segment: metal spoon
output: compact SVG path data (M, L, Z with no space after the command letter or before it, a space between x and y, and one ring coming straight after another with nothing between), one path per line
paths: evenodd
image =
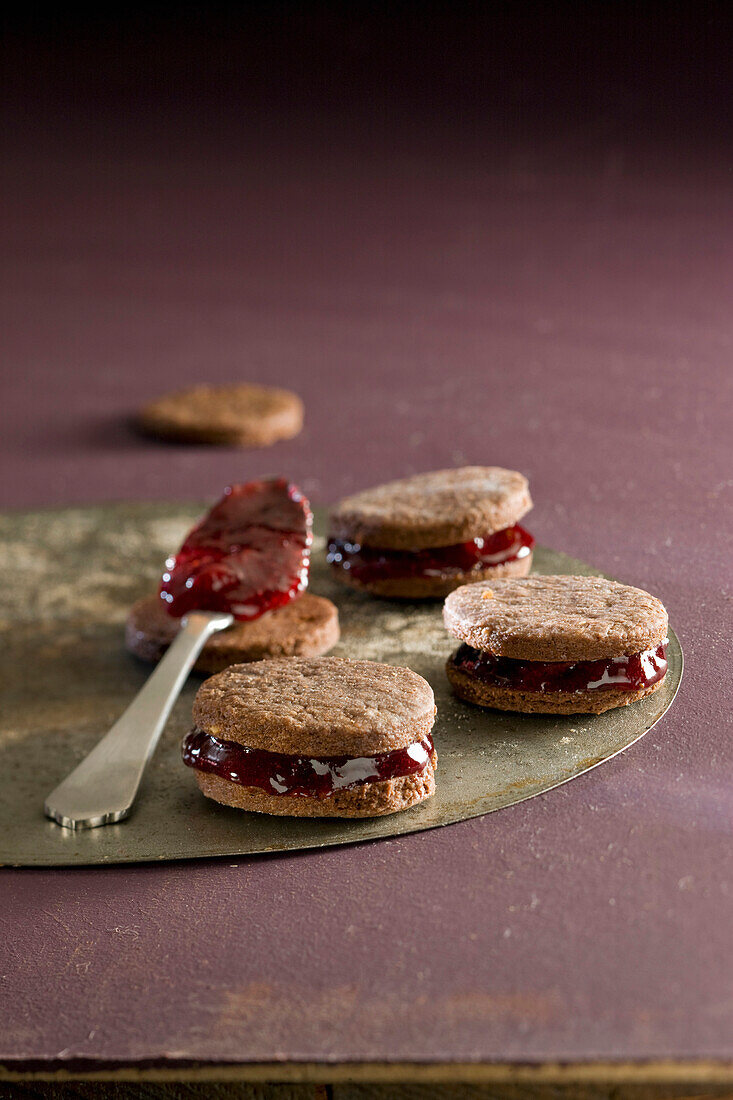
M171 710L199 653L211 635L230 626L234 622L232 614L196 611L182 619L180 632L139 693L109 731L66 779L49 794L44 805L45 814L62 826L72 829L91 828L122 820L129 815L146 766L156 747Z

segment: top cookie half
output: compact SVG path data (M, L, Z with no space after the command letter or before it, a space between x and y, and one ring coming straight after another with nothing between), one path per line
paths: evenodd
M520 473L498 467L464 467L431 472L391 482L347 497L333 509L330 519L330 532L335 538L348 540L361 545L397 550L413 550L454 545L513 526L532 506L527 479Z
M472 647L494 655L517 659L553 662L601 659L639 653L658 646L666 639L668 626L667 612L660 601L643 590L599 577L534 575L527 578L510 578L461 586L448 596L444 606L444 624L450 633Z
M193 710L195 724L214 736L253 748L296 755L330 756L339 755L358 756L391 751L423 739L431 730L436 712L432 687L421 676L406 668L333 657L300 658L294 657L233 666L207 680L198 690Z

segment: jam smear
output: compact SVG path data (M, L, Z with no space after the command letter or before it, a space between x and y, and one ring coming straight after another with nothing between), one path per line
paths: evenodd
M667 670L666 642L658 647L636 654L592 661L568 662L549 662L527 661L495 656L462 644L450 660L454 668L493 686L532 692L556 692L579 693L608 690L634 691L651 686L663 678Z
M429 762L434 747L430 737L401 749L366 757L337 756L318 758L304 757L245 747L237 743L219 739L195 727L184 739L182 750L183 761L188 766L218 775L239 785L261 788L270 794L325 799L337 792L367 783L421 773Z
M356 580L366 583L379 580L421 577L434 577L439 578L486 568L528 556L534 544L534 537L518 524L470 541L450 546L409 551L402 551L366 546L330 537L326 557L330 564L348 571Z
M180 617L194 610L227 611L240 620L251 620L290 601L307 587L310 551L312 516L308 502L297 487L282 478L230 486L201 522L190 532L176 556L167 560L160 588L160 595L170 616Z

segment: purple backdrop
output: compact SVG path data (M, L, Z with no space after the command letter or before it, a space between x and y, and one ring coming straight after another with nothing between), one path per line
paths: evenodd
M246 114L142 105L130 116L114 98L99 108L14 113L14 142L3 164L3 400L0 406L1 503L20 508L122 498L196 498L216 495L225 483L266 472L287 473L319 503L386 478L446 465L496 462L528 473L536 505L528 524L538 538L662 597L685 649L687 668L680 696L663 722L627 754L555 792L483 819L386 843L290 857L82 872L3 872L5 1012L0 1060L515 1059L519 1060L731 1056L731 737L730 615L733 218L730 159L718 146L614 128L602 115L532 132L477 121L481 112L381 111L308 114L292 102L270 115L260 104ZM294 387L307 403L307 430L295 441L255 453L165 446L136 438L125 422L138 403L174 385L236 378Z

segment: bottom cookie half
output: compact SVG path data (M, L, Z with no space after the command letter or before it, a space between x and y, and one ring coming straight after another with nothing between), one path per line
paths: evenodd
M434 751L426 768L421 773L372 783L365 783L350 789L339 791L326 798L279 795L271 794L257 787L246 787L214 774L194 769L198 785L205 796L225 805L248 811L285 816L362 818L386 815L406 809L432 796L435 792L435 768L437 764L437 756Z
M228 629L215 634L208 640L194 667L196 671L208 674L217 673L234 664L253 662L268 658L297 656L312 657L327 653L339 640L338 610L330 600L306 593L282 607L248 622L236 622ZM181 621L168 615L159 597L151 596L135 602L128 616L125 637L127 650L144 661L158 662L178 634Z
M599 714L614 708L624 706L644 698L658 690L664 684L664 678L652 685L635 690L597 690L585 692L546 692L519 690L489 685L457 669L450 659L446 666L446 673L456 695L467 702L487 708L524 713L569 714Z
M508 577L523 577L529 573L532 565L532 552L524 557L497 565L470 571L441 576L418 576L386 578L367 582L359 582L346 570L337 566L333 567L334 574L340 581L355 589L381 598L390 599L418 600L423 599L443 599L452 591L466 584Z

